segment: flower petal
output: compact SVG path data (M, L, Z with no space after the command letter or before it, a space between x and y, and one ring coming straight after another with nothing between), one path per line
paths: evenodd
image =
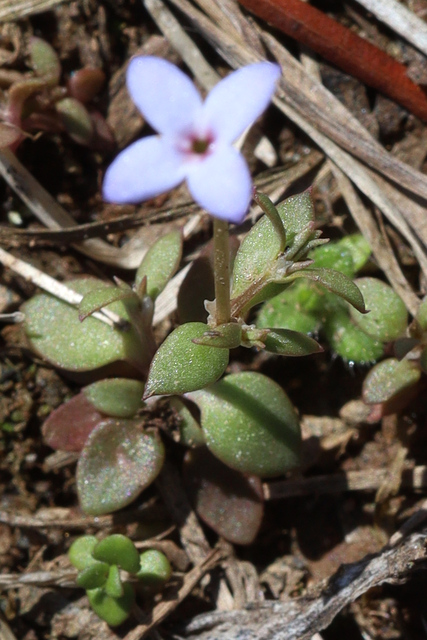
M250 202L252 191L252 183L248 167L242 155L233 147L226 145L220 145L205 159L193 164L188 171L187 175L188 187L195 201L213 215L231 222L238 223L244 218Z
M127 84L129 92L133 101L152 127L160 133L165 134L178 133L191 127L194 120L201 107L202 101L199 93L190 78L174 65L163 59L151 56L140 56L132 59L129 64L127 71Z
M275 88L275 84L282 72L278 65L267 62L261 62L244 67L232 73L217 84L209 94L202 108L201 119L201 128L209 126L221 141L230 143L237 139L241 133L257 119L269 104Z
M106 171L103 186L103 196L106 201L123 204L137 203L156 196L178 185L185 177L182 156L167 139L156 136L149 136L134 143L120 153Z

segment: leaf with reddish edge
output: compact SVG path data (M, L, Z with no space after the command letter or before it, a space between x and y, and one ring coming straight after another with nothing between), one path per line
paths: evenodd
M150 485L160 472L164 459L164 445L154 431L144 431L141 420L124 420L107 419L98 424L89 437L79 459L77 469L77 489L82 509L88 515L100 515L113 512L131 503L143 489Z
M220 535L232 543L246 545L252 543L258 533L263 515L263 493L261 480L255 476L247 476L226 466L205 447L200 447L187 452L184 462L184 480L191 499L199 516L213 529Z
M103 420L105 420L105 416L98 412L85 396L83 392L81 392L52 412L42 426L42 433L44 442L49 446L56 450L71 451L78 452L82 450L89 435L96 426Z
M410 360L402 360L400 361L395 358L389 358L374 366L365 378L362 395L364 402L368 404L375 404L387 402L408 388L414 386L420 378L421 374L420 368L418 363Z

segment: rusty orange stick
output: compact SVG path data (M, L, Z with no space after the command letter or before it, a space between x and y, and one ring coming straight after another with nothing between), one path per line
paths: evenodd
M319 10L300 0L238 0L243 6L267 22L321 55L339 68L396 101L422 120L427 121L427 96L424 90L407 76L406 67L377 47L354 33Z

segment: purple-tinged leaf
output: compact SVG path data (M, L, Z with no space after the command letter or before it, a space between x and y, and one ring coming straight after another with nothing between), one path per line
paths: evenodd
M154 433L144 431L142 423L137 420L121 420L107 419L100 423L91 434L81 454L77 468L77 488L81 506L84 512L91 515L100 515L118 510L132 502L142 490L151 484L160 471L164 458L164 447L159 437Z
M91 102L96 97L103 87L105 83L105 75L103 71L98 68L85 67L72 73L68 81L68 91L73 98L82 103Z
M374 366L365 378L362 395L364 401L368 404L375 404L387 402L408 388L416 384L421 376L421 372L418 363L410 360L402 360L400 361L395 358L389 358Z
M105 418L93 405L86 397L84 393L80 393L53 411L45 421L42 427L42 433L44 442L55 450L72 451L78 452L82 450L92 430Z
M184 462L184 475L186 487L197 513L209 526L226 539L233 543L242 545L251 544L257 535L263 516L263 495L262 484L259 478L255 476L247 476L227 466L214 456L204 446L187 452Z

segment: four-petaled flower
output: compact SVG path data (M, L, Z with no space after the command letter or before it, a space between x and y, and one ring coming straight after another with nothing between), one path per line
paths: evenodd
M186 180L190 193L196 202L214 216L233 222L240 222L245 216L251 199L252 185L249 171L243 156L231 145L263 111L270 101L280 72L280 66L266 61L244 67L232 73L215 86L204 102L190 78L172 64L160 58L146 56L132 59L127 70L127 86L133 100L150 125L161 134L146 137L134 143L120 153L106 172L103 187L104 199L117 203L137 203L165 192Z

